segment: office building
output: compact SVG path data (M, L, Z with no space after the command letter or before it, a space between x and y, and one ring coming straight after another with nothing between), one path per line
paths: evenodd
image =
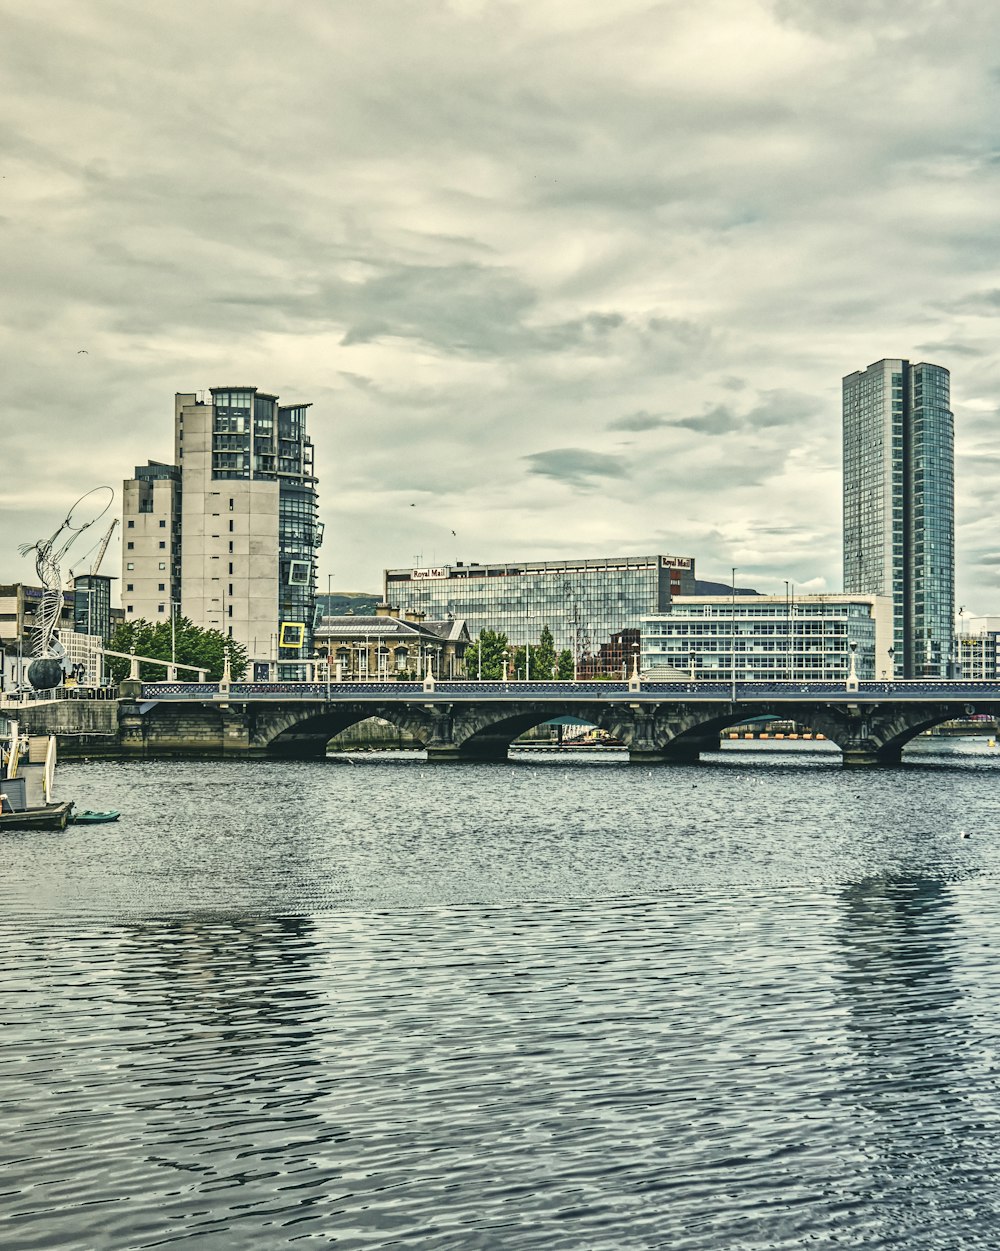
M727 682L736 681L847 681L853 652L857 676L863 680L888 680L892 672L892 602L887 596L833 594L796 597L757 595L676 597L667 613L644 617L641 626L641 671L650 678L684 675L699 681L717 680Z
M420 611L429 619L463 618L473 639L486 629L505 634L513 647L537 642L544 627L551 631L556 651L568 650L573 654L579 677L598 671L602 655L615 654L614 672L620 663L612 638L626 630L637 630L643 616L668 609L673 595L694 592L695 567L693 558L657 555L554 561L507 561L385 571L384 598L405 611Z
M149 463L124 485L123 604L126 619L168 620L172 611L187 617L198 627L218 629L242 644L253 659L301 659L311 654L315 610L316 552L322 539L311 442L305 430L308 404L280 405L277 397L250 387L215 387L204 398L189 392L175 396L174 464Z
M949 371L939 366L887 358L843 378L843 543L845 592L890 596L893 602L895 671L898 677L948 676L953 666L954 558L954 438Z

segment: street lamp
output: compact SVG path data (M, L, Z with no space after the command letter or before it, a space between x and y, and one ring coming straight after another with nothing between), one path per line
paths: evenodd
M503 675L503 679L505 683L509 681L509 667L510 653L508 649L504 649L503 656L504 668Z
M789 680L794 680L794 649L793 616L794 590L789 580L785 580L786 594L785 614L786 636L787 674Z
M735 607L736 585L736 567L732 567L731 598L731 697L734 705L736 701L736 626Z

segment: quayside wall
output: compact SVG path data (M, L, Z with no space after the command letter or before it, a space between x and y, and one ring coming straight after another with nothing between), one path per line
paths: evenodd
M119 732L119 701L92 701L60 700L51 702L23 705L7 704L0 711L6 717L17 720L23 732L31 734L55 735L57 739L57 753L60 759L76 759L102 757L119 757L123 755Z

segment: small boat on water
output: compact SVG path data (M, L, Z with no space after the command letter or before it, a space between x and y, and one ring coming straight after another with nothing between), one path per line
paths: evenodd
M73 813L70 817L70 824L89 824L113 822L118 820L120 812L116 810L98 811L85 810Z
M0 738L0 830L65 829L72 816L74 805L72 801L56 801L53 794L56 757L56 740L54 736L25 736L20 733L17 721L11 720L6 731Z

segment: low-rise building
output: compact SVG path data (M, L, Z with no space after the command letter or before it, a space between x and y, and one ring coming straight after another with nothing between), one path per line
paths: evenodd
M958 677L969 680L995 681L998 673L997 662L1000 634L1000 616L981 616L961 618L959 630L956 635Z
M423 678L429 670L435 678L449 679L464 676L465 652L471 641L465 621L454 618L429 622L420 611L408 611L401 616L399 609L383 603L376 606L376 616L329 616L321 618L314 635L317 655L327 657L339 680L387 680L395 678Z
M698 680L846 681L854 654L857 676L863 680L891 680L894 669L892 601L889 597L860 594L831 594L794 597L760 595L674 597L669 612L644 617L641 628L641 667L643 674L655 679L657 671L682 673Z

